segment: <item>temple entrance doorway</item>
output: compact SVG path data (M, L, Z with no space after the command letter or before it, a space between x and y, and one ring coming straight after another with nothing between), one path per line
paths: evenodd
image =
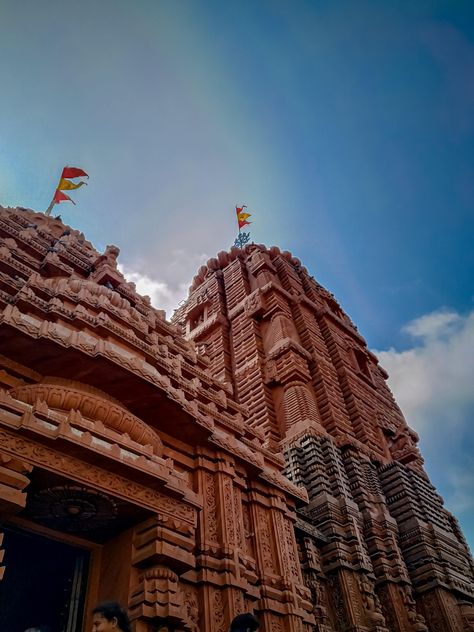
M81 632L90 557L89 551L13 526L3 526L2 530L4 534L3 547L5 551L4 563L6 567L3 580L0 585L0 630L7 632L24 632L29 628L42 625L49 626L52 632Z

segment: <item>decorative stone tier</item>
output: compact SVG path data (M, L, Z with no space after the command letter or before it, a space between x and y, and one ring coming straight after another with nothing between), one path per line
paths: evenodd
M201 267L193 281L188 299L172 317L183 333L210 357L209 371L232 385L234 398L249 409L249 425L263 433L268 450L284 449L287 477L307 490L310 504L300 509L296 532L305 584L311 591L317 630L387 631L394 632L473 630L473 562L460 529L429 481L417 445L418 435L408 426L386 383L387 374L332 294L313 279L297 258L276 248L253 244L220 253Z
M136 632L150 632L162 624L181 632L226 632L234 615L251 609L258 613L263 632L455 632L474 629L473 563L458 524L444 506L424 470L416 433L410 429L385 382L387 375L333 295L319 285L290 253L254 244L220 254L197 272L187 301L176 311L172 324L125 280L117 265L118 247L110 246L100 255L80 232L30 209L0 209L0 515L27 528L66 532L101 552L93 558L86 612L95 600L117 598L128 603Z
M9 391L9 396L33 405L43 401L50 409L64 411L76 411L85 418L93 422L98 422L120 434L125 434L140 445L148 445L152 447L154 453L160 456L163 451L163 445L157 433L146 424L128 411L116 400L100 390L78 382L58 378L46 377L41 382L14 388Z
M233 616L248 609L258 611L264 631L310 632L315 622L309 590L303 582L293 525L296 519L295 506L308 502L307 491L288 480L282 472L284 461L280 451L266 444L264 431L247 423L248 406L235 400L231 385L209 371L210 358L172 324L128 283L117 267L118 248L110 245L101 255L77 231L52 218L24 209L0 209L0 508L3 517L25 528L76 541L95 550L86 600L84 629L91 625L87 614L95 601L114 598L128 603L136 632L150 632L163 622L179 631L226 632Z

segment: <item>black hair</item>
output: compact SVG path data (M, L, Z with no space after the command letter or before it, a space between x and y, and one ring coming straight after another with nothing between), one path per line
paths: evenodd
M250 613L244 613L246 614L241 614L235 617L231 623L230 632L247 632L247 630L253 632L257 630L259 626L259 623L255 616Z
M119 628L123 632L131 632L130 622L127 614L124 608L122 608L118 602L105 602L96 606L93 610L93 614L99 614L109 621L113 621L111 620L116 617Z

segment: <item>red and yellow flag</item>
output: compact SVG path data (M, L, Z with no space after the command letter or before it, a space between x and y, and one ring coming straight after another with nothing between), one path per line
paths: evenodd
M86 183L82 181L75 183L70 180L70 178L89 177L87 173L80 168L67 166L63 168L60 180L50 204L48 208L44 213L49 216L54 205L64 201L69 201L75 204L75 202L67 195L62 192L64 190L74 190L79 188Z
M249 225L253 222L248 222L247 219L252 215L244 211L245 208L248 208L244 205L241 207L236 206L236 211L239 229L240 229L247 225Z

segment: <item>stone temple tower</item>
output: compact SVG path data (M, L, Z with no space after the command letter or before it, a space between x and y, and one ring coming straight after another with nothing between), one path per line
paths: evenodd
M474 607L473 562L457 521L446 509L423 468L423 460L417 448L418 436L407 424L386 383L387 374L333 296L310 276L297 258L276 248L251 245L219 255L200 269L191 286L188 300L175 314L174 319L188 339L193 340L199 353L208 357L212 376L228 384L236 401L247 408L250 426L263 435L267 450L285 453L287 477L308 491L309 504L299 509L296 532L305 585L311 590L317 631L388 632L457 632L474 629Z

